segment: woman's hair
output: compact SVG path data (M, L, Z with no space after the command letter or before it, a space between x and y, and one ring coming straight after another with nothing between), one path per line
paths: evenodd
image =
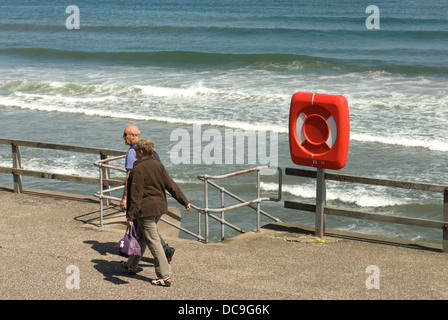
M154 142L149 139L142 139L144 140L139 140L136 144L136 151L141 151L143 152L143 156L152 156L153 154L154 146Z

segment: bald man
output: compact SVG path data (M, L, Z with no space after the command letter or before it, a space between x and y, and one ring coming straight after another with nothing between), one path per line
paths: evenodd
M135 150L136 144L139 139L140 135L140 131L138 127L134 125L128 125L125 129L123 135L123 139L125 140L125 144L130 146L126 154L125 161L126 177L122 199L120 205L121 210L126 211L127 203L127 191L128 187L127 185L129 176L132 169L134 163L137 159ZM175 249L167 245L161 237L160 237L162 245L165 251L169 263L171 261L174 254ZM160 159L157 153L154 151L153 153L154 159L160 162ZM138 227L137 224L134 226Z
M140 135L140 131L136 125L130 125L125 128L123 135L123 139L125 140L125 144L130 146L126 154L125 161L126 177L122 199L120 204L120 208L124 211L126 210L127 192L127 184L129 175L133 167L133 163L137 160L135 151L135 147Z

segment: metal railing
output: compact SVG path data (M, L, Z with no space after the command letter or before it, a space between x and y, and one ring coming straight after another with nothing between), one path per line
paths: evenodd
M112 158L108 158L96 161L94 164L99 167L99 191L93 195L99 199L100 209L100 227L103 227L104 203L109 203L109 200L121 201L122 198L115 197L111 195L112 192L124 189L124 184L123 180L119 185L115 187L105 184L104 181L109 181L108 176L109 178L110 170L111 169L119 171L126 173L126 170L123 168L115 166L108 164L108 162L113 161L119 160L125 158L125 155ZM163 218L161 218L162 221L170 225L194 236L190 231L174 224L171 222Z
M315 230L316 236L323 236L325 233L325 215L332 215L392 223L423 227L441 229L443 232L442 239L444 252L448 252L448 185L443 185L384 179L332 173L326 173L324 169L317 169L317 171L313 171L287 167L284 174L309 178L316 178L316 205L298 202L288 201L284 201L284 207L304 211L315 212ZM385 213L371 213L347 209L343 209L326 206L326 180L330 180L351 183L357 183L388 187L443 193L443 205L442 220L435 220L392 215Z
M246 231L230 223L224 219L224 212L227 211L247 206L257 211L257 231L260 231L260 213L276 221L281 221L260 209L260 203L263 201L280 201L281 197L281 168L275 168L279 174L279 189L277 198L264 197L260 197L260 171L266 169L273 169L268 167L259 167L232 173L220 176L201 175L197 178L204 181L204 187L205 207L201 208L191 203L192 208L198 211L198 234L175 224L167 220L162 217L161 220L166 223L192 236L205 243L209 243L209 225L208 218L211 217L221 223L221 238L224 239L224 227L225 225L243 233ZM257 198L249 201L246 201L221 187L209 179L219 179L237 176L246 173L253 172L257 170ZM112 196L111 193L124 188L124 185L113 187L106 187L103 181L108 175L110 169L126 172L126 170L109 164L109 162L124 158L126 156L120 156L113 158L109 158L96 161L94 164L99 167L99 182L100 190L94 195L100 199L100 227L102 227L103 221L103 200L114 200L119 201L122 199ZM214 209L208 208L208 183L221 191L221 208ZM224 193L241 202L240 204L224 207ZM201 214L205 215L205 236L201 236ZM214 215L215 212L221 212L221 218ZM257 204L256 209L251 205ZM167 195L171 196L168 192Z
M109 164L109 162L121 159L125 157L125 151L108 149L42 142L25 140L0 138L0 144L11 146L12 163L12 167L8 167L0 166L0 173L11 174L13 178L14 193L21 193L23 189L22 176L26 176L40 178L71 182L91 184L98 184L100 191L94 195L100 199L100 226L103 227L103 214L104 204L109 204L111 200L121 200L121 198L113 197L110 193L124 188L124 181L119 179L110 179L110 170L114 170L125 172L125 169ZM99 166L99 178L89 177L37 170L23 169L22 164L21 147L32 148L39 148L71 152L99 155L100 160L94 162L95 165ZM206 186L209 184L221 190L222 193L228 195L241 202L241 204L236 205L225 208L213 209L208 208L208 199L204 208L193 205L191 206L198 211L199 230L201 230L200 220L200 215L204 214L206 217L206 234L203 238L200 231L196 234L169 221L162 218L163 221L200 240L205 242L209 242L208 228L208 216L216 219L222 223L222 239L224 236L224 224L241 232L245 231L215 216L213 212L223 212L245 206L247 206L257 211L257 230L259 230L259 217L260 213L278 222L279 220L260 209L260 201L279 201L281 196L281 168L276 168L280 171L279 178L279 193L278 200L274 200L270 198L259 198L249 201L245 201L237 196L218 186L211 179L216 179L239 175L248 172L264 170L267 167L260 167L239 172L232 173L222 176L209 176L205 175L197 177L204 181ZM257 189L259 195L260 189L260 184L258 180ZM208 198L208 192L206 196Z
M257 232L260 232L260 220L261 214L277 222L281 222L281 220L260 209L261 202L266 201L273 201L277 202L281 200L282 172L281 168L277 167L274 168L266 166L262 166L237 172L230 173L225 175L214 176L208 175L202 175L198 176L198 179L204 181L204 196L205 208L200 208L193 205L191 206L198 211L199 229L199 236L201 232L200 214L205 214L205 243L209 242L209 223L208 218L210 217L220 222L221 224L221 240L224 240L224 227L225 225L239 232L243 233L247 232L225 220L225 212L231 210L246 206L257 211ZM249 201L246 201L210 180L213 179L224 179L257 171L257 198ZM261 197L261 176L261 171L266 169L271 170L276 170L278 174L278 194L276 198L272 197ZM221 207L213 209L209 208L209 196L208 185L212 186L220 191L221 199ZM224 196L225 194L240 202L239 204L229 206L225 207ZM221 218L218 217L211 213L221 213ZM252 206L256 203L256 207Z
M112 200L121 201L122 198L115 197L110 194L115 191L124 189L124 182L122 181L120 185L115 187L108 186L102 181L107 180L110 173L110 169L117 170L126 173L126 170L123 168L115 166L108 164L108 162L113 161L119 160L125 158L125 155L112 158L108 158L96 161L94 164L99 167L99 191L93 195L100 199L100 228L103 224L104 200ZM197 236L190 231L167 220L162 217L160 220L176 228L193 236Z

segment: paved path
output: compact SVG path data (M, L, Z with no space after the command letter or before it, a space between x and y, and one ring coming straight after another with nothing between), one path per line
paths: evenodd
M96 200L89 197L37 191L28 189L23 194L13 194L10 188L0 186L0 295L2 299L111 299L226 300L230 299L247 300L352 299L448 299L448 257L437 245L363 236L358 234L330 231L323 239L313 238L311 229L303 226L280 224L269 224L259 233L251 232L231 239L223 243L206 245L193 240L171 238L166 241L177 249L172 263L173 285L168 288L152 286L149 281L155 277L152 257L148 256L143 259L141 271L135 276L128 276L118 263L124 259L118 255L115 246L123 234L122 223L109 223L101 230L90 223L99 216L99 206ZM74 283L75 270L79 271L79 289L68 289ZM365 273L368 266L374 266L371 272ZM375 285L379 285L378 289L367 289Z

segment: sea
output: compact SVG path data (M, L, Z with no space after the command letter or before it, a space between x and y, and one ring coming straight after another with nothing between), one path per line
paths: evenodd
M448 185L448 2L444 0L307 1L295 0L184 0L72 1L0 0L0 138L17 139L122 150L127 151L122 135L126 125L135 124L141 129L141 139L150 138L169 173L191 202L199 207L221 208L220 191L209 185L208 206L205 202L205 186L199 175L219 176L265 165L282 168L282 199L277 202L262 202L260 208L286 223L314 226L314 213L284 208L284 200L315 204L316 183L314 179L285 175L285 168L317 170L292 163L289 150L288 121L292 95L297 92L321 93L345 96L349 105L350 139L347 161L343 169L332 172L370 177ZM395 215L440 220L443 216L443 195L436 193L327 181L327 206ZM98 178L95 155L21 147L22 168ZM441 230L340 217L326 216L326 228L441 244ZM257 198L257 173L248 173L230 178L214 179L216 183L247 201ZM98 191L98 186L27 177L23 177L24 187L91 195ZM246 207L226 212L225 219L246 231L256 229L256 211ZM278 173L262 170L261 197L276 197L278 193ZM183 226L197 234L198 215L194 210L187 212L181 208ZM11 167L11 146L0 145L0 166ZM221 241L220 224L210 219L211 240ZM12 185L12 175L0 173L0 184ZM225 205L235 205L236 201L226 195ZM226 228L226 238L238 233ZM123 174L117 171L111 176L122 180ZM262 225L273 221L262 215ZM124 166L119 159L115 165ZM177 205L171 198L169 205Z

